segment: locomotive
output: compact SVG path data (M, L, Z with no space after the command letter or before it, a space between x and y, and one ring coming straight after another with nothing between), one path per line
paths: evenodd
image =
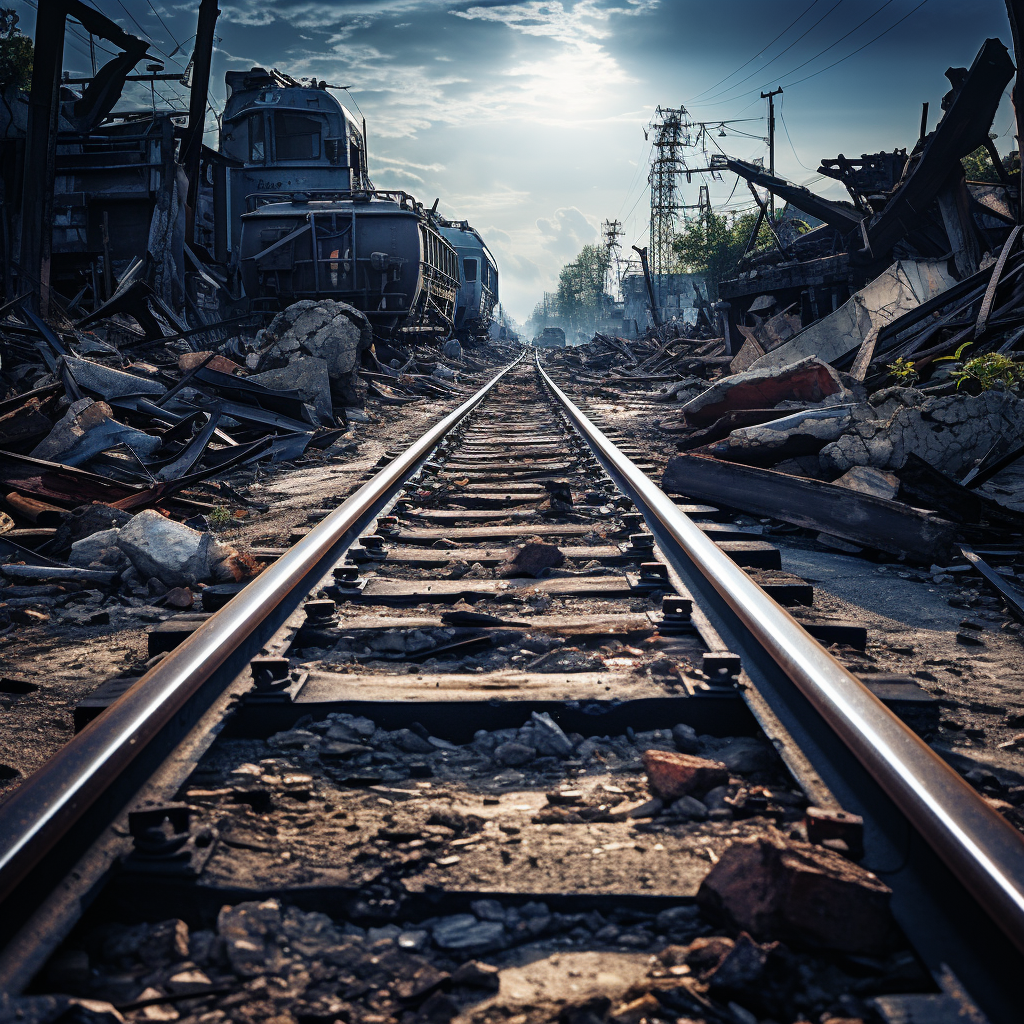
M254 68L248 72L227 72L228 97L222 121L220 152L226 163L230 247L247 297L255 308L278 309L300 299L330 298L349 303L367 314L378 337L396 340L420 337L441 340L457 329L468 334L484 331L497 298L497 269L480 236L464 222L447 222L403 191L375 190L367 171L365 127L319 81L304 84L276 70Z

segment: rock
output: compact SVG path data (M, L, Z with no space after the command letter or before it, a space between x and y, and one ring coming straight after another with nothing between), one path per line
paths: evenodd
M392 743L406 753L424 754L433 753L435 749L429 741L409 729L404 728L391 733L390 739Z
M118 529L108 529L93 534L73 543L67 560L70 565L84 568L96 561L100 561L103 555L112 548L126 561L125 557L117 546Z
M234 971L243 977L253 977L265 974L275 974L287 963L274 940L282 925L280 904L275 899L262 902L247 902L232 906L225 906L220 910L217 920L217 930L225 945L225 953Z
M372 329L365 315L348 304L329 299L297 301L277 315L268 327L256 336L261 348L259 370L265 371L284 366L304 357L312 357L326 362L333 395L344 405L359 405L359 397L356 391L357 375L360 354L373 344Z
M854 414L849 406L840 406L809 409L760 424L736 428L722 441L708 445L707 450L716 456L732 461L771 467L781 461L817 454L827 444L839 438L854 423Z
M556 545L545 543L539 538L534 538L520 548L513 557L500 565L494 573L499 577L516 577L527 576L537 578L544 569L560 566L565 562L565 556Z
M232 375L244 375L246 371L239 364L220 354L216 354L204 365L210 369ZM181 373L187 373L199 366L210 356L210 350L182 353L178 358L178 368Z
M700 914L699 908L694 904L685 904L669 908L658 913L655 921L655 925L658 931L665 934L673 934L683 931L687 931L697 927Z
M547 712L533 712L529 723L530 739L528 745L534 747L541 756L554 756L564 759L570 757L573 751L573 745L562 729L554 721Z
M651 992L618 1007L606 1018L612 1024L640 1024L641 1021L660 1018L664 1017L664 1009L656 997Z
M456 379L456 374L454 370L446 366L438 365L431 371L431 376L437 379L452 382Z
M730 937L713 935L696 938L683 952L682 961L692 968L700 976L705 976L716 968L732 950L735 944Z
M129 559L141 578L155 577L168 586L185 586L212 579L235 578L219 567L237 554L232 547L220 544L210 533L201 533L168 519L155 510L143 510L118 531L117 545Z
M197 969L178 972L167 979L167 987L171 993L178 995L189 995L203 992L212 987L212 981L206 973Z
M96 503L77 507L65 515L53 538L53 553L61 555L66 554L75 542L99 532L119 528L132 520L132 514L106 504Z
M494 992L498 991L500 987L500 973L497 967L480 961L472 960L463 964L452 974L451 979L453 985Z
M672 737L677 749L683 753L690 754L694 754L698 752L700 748L700 743L697 732L691 726L681 723L672 727Z
M442 355L446 358L458 360L462 359L463 352L461 344L458 340L453 338L447 341L442 348Z
M136 954L142 963L152 967L188 960L190 946L188 925L181 919L171 919L146 927L146 933L138 939L136 950Z
M757 737L738 737L719 750L715 751L716 758L734 774L743 774L768 770L775 764L777 759L774 750Z
M276 733L270 736L267 741L269 745L278 749L301 749L307 746L319 746L322 742L320 737L313 733L303 729L293 729Z
M771 409L784 400L818 402L831 395L842 393L844 389L836 371L828 364L811 356L782 367L759 370L753 369L723 378L683 405L682 410L687 422L693 426L708 426L725 413L735 409Z
M475 916L482 920L504 922L506 916L505 911L502 905L499 901L492 899L482 899L473 901L470 905L472 911Z
M38 995L24 996L13 996L0 991L0 1024L80 1024L124 1024L125 1018L111 1003L98 1000L75 998L63 995L55 996Z
M708 809L706 805L692 796L683 796L671 804L669 809L672 814L687 820L702 821L706 820L708 816Z
M872 874L832 850L784 838L781 834L770 832L755 838L735 841L723 853L704 880L698 893L698 902L705 911L759 937L792 937L828 948L867 955L886 951L892 942L894 926L889 907L891 890Z
M403 1002L415 1002L423 999L450 980L450 975L422 958L410 956L401 958L401 965L399 976L392 984L392 992ZM370 929L367 938L372 943L372 933L380 929Z
M494 749L494 758L506 766L521 766L533 760L537 754L536 749L517 742L504 742Z
M421 1006L415 1017L416 1024L446 1024L459 1013L459 1008L449 995L442 992L434 992Z
M832 482L839 486L843 486L859 492L894 501L900 486L900 480L895 474L863 466L854 466L840 477Z
M658 750L648 750L642 754L642 761L647 774L649 789L666 801L673 801L692 792L702 792L728 782L729 772L724 764L692 755Z
M432 929L432 939L440 949L469 953L483 953L504 947L506 940L505 927L501 922L481 921L471 914L459 914L441 919Z
M326 358L298 357L292 359L287 366L269 370L250 376L249 380L276 390L293 390L298 391L302 401L312 405L322 424L329 426L335 425L331 393L331 381Z
M633 819L638 819L654 817L660 813L664 806L663 799L656 797L637 806L633 807L626 812L627 817Z
M709 991L719 994L741 992L754 986L760 981L771 953L775 947L775 943L765 946L757 945L746 932L741 932L733 946L705 978L709 986Z
M176 587L167 591L161 602L162 606L184 610L191 608L194 600L194 596L191 590L186 587Z

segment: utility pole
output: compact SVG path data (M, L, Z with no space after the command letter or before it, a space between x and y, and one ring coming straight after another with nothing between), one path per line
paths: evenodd
M607 220L602 223L602 234L607 262L606 290L614 299L617 295L621 278L621 246L619 240L623 233L621 221L616 220Z
M783 93L783 89L780 87L773 91L761 92L759 96L768 100L769 157L769 169L771 174L775 176L775 126L774 97ZM770 220L773 225L775 221L775 198L773 193L769 193Z

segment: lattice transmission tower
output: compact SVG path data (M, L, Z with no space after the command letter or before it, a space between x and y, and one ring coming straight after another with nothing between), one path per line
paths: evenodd
M605 220L602 224L602 239L606 254L608 268L606 272L605 291L614 298L618 298L622 273L621 246L619 240L623 233L621 221L616 220Z
M683 206L680 190L680 180L686 169L683 157L683 148L691 144L691 122L686 108L663 108L659 106L648 130L654 134L654 154L649 173L651 211L649 253L650 270L653 275L672 273L677 262L672 246L677 229L677 221Z

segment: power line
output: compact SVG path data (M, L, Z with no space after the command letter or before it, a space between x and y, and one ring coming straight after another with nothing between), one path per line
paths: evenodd
M846 56L819 70L792 83L788 83L788 88L806 81L834 67L860 52L890 32L926 4L929 0L921 0L914 8L888 28Z
M152 2L152 0L147 0L148 5L164 29L176 45L176 49L179 50L182 48L182 44L177 40L173 33L160 14Z
M715 84L695 96L694 101L717 88L734 75L738 73L768 49L800 21L820 0L812 0L808 7L795 19L773 39L745 63Z
M722 92L708 97L708 102L715 100L752 78L764 70L791 49L826 19L845 1L838 0L835 4L820 18L778 54L762 66Z

